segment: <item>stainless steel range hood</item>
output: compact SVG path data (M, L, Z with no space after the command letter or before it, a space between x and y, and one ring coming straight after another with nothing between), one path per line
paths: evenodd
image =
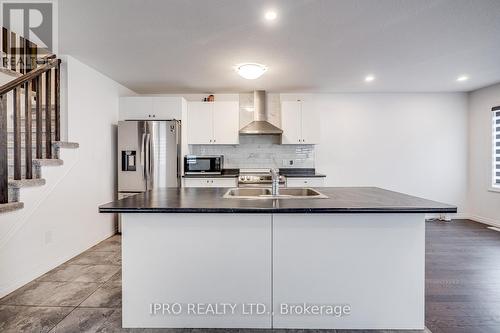
M254 119L251 123L240 129L239 134L244 135L281 135L284 131L268 122L268 112L266 106L266 92L262 90L255 90L254 93Z

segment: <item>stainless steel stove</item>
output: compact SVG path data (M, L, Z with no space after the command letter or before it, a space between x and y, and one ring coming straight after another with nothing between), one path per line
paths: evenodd
M238 183L238 187L272 187L272 177L269 169L240 169ZM280 187L285 187L285 177L281 175L279 177L279 183Z

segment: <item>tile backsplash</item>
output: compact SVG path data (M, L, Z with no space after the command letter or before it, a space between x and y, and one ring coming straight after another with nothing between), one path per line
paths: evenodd
M292 168L314 168L314 145L280 145L280 136L266 135L252 135L248 136L240 136L240 145L189 145L190 154L197 155L224 155L224 168L281 168L285 167Z

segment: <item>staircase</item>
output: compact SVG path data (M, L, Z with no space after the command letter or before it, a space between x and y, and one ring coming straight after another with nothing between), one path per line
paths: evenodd
M61 61L53 55L38 57L37 45L2 28L2 41L1 45L3 58L1 72L12 77L10 81L0 87L0 214L24 208L20 189L27 187L46 185L42 175L43 167L61 166L63 162L60 158L60 150L68 148L73 149L78 147L77 143L62 142L60 138L60 65ZM7 35L8 42L4 42Z

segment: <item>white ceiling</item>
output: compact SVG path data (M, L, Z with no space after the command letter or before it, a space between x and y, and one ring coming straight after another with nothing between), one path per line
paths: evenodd
M59 0L60 53L72 55L126 86L141 93L230 92L250 91L256 88L276 92L422 92L469 91L500 81L500 0L179 0ZM268 72L258 80L245 80L234 73L233 66L243 62L258 62L269 66ZM268 8L275 8L279 18L272 24L263 20L263 13ZM466 73L470 78L468 82L457 83L455 78ZM363 82L366 74L375 74L376 80L369 84Z

